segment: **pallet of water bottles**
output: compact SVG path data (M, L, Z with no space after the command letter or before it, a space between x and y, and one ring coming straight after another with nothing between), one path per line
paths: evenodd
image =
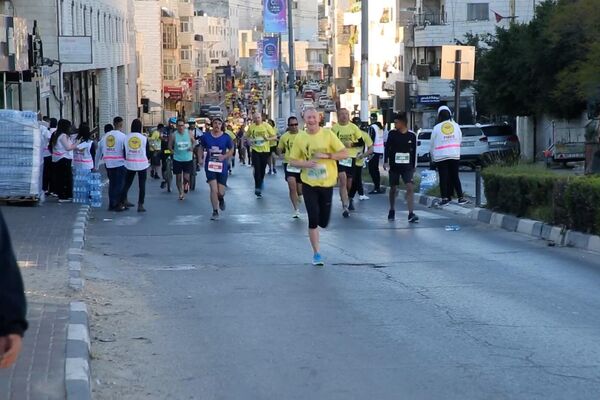
M74 203L84 204L88 204L95 208L100 208L102 205L101 176L99 172L93 172L87 169L75 169L73 179L73 199Z

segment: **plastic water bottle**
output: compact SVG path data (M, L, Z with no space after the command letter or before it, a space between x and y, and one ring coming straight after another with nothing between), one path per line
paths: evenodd
M460 231L461 227L458 225L447 225L445 228L446 231Z

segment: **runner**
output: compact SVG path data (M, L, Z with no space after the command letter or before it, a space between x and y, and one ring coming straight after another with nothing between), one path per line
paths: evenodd
M270 145L269 141L277 138L274 129L266 122L262 122L262 117L260 113L256 113L254 116L254 123L249 126L246 136L250 141L252 153L252 164L254 168L255 194L257 198L262 198L262 191L265 174L270 154Z
M165 188L167 183L165 178L166 172L167 162L167 158L171 156L172 152L169 148L170 137L171 135L171 131L169 127L165 127L162 123L157 126L157 130L160 132L161 138L161 151L160 155L161 159L161 171L163 180L160 185L161 190Z
M299 133L299 123L297 118L292 116L288 118L288 131L281 136L277 149L279 155L284 154L285 156L283 165L285 176L289 189L289 194L294 210L293 218L298 219L300 216L299 203L301 202L302 194L302 190L301 169L290 165L290 154L293 144Z
M343 217L347 219L350 215L349 210L349 200L348 193L352 186L352 179L357 155L360 149L364 147L364 143L360 129L354 124L350 122L350 114L347 109L343 108L338 111L338 124L333 126L332 130L345 146L348 150L348 158L338 161L340 196L343 208Z
M219 117L212 120L212 129L210 133L202 136L200 143L201 155L206 151L206 157L204 161L205 171L208 183L210 187L210 197L213 210L211 220L219 220L219 209L223 212L226 208L225 199L224 199L228 175L228 161L233 157L234 145L229 135L225 134L222 130L223 122Z
M151 166L150 177L156 179L160 179L159 173L159 169L161 165L161 135L162 125L159 125L155 130L150 133L148 141L150 146L150 152Z
M269 171L268 173L269 175L277 173L276 166L278 139L276 137L275 140L269 140L270 148L270 153L268 165ZM271 119L267 120L269 124L273 129L277 137L277 134L275 122Z
M409 130L407 126L407 117L405 113L397 113L394 118L396 128L389 132L387 141L385 147L385 152L384 169L389 169L389 180L390 188L389 199L390 207L388 215L388 220L393 221L395 218L395 204L397 189L401 177L407 189L406 194L407 207L409 212L407 220L411 223L416 223L419 219L414 212L414 187L413 178L416 166L417 137L415 133Z
M312 261L313 265L325 265L320 253L319 232L318 227L327 228L330 218L333 193L333 188L336 184L338 174L336 161L348 158L348 151L343 144L331 130L319 127L319 114L315 109L310 109L305 112L304 118L306 123L307 132L298 134L290 153L289 159L292 166L302 168L301 176L305 201L309 222L309 238L314 253Z
M373 144L374 144L371 138L367 132L361 131L363 140L365 145L359 152L357 155L355 169L353 175L352 186L349 192L349 210L354 211L354 207L353 200L357 192L359 195L359 200L361 201L370 199L365 194L362 179L362 175L365 162L366 159L373 154L374 149ZM366 146L367 151L363 152Z
M235 167L235 159L237 147L237 137L231 124L227 124L225 128L225 123L223 126L225 129L225 133L231 138L234 148L233 149L233 156L231 157L231 161L229 164L229 175L233 175L233 170Z
M186 131L185 121L182 119L178 119L176 125L177 131L169 137L169 148L173 153L173 172L176 176L176 183L179 193L179 200L184 200L189 190L189 182L193 167L193 150L195 140L192 133Z

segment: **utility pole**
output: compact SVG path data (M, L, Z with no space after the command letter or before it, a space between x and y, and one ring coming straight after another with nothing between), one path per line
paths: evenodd
M290 108L290 115L294 115L296 107L296 98L295 83L296 79L295 72L295 57L294 34L293 21L292 0L288 0L288 40L289 62L289 72L288 76L289 84Z
M456 50L455 59L455 94L454 101L455 107L454 114L454 119L456 123L459 123L460 117L460 104L461 82L461 76L462 72L461 70L462 50Z
M283 118L283 80L284 82L283 75L284 75L282 63L282 35L281 32L278 36L278 50L279 56L278 54L279 59L278 68L278 112L277 114L279 119Z
M361 0L361 75L361 100L360 115L361 121L366 122L368 121L369 112L368 89L368 65L369 43L369 33L368 0Z

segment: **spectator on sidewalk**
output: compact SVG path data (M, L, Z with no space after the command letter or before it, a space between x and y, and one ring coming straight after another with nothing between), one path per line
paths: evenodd
M72 171L73 151L77 146L78 143L71 142L70 136L72 133L72 126L71 122L65 119L61 119L57 125L57 129L52 135L49 147L52 153L52 157L53 167L52 165L54 187L59 198L58 202L68 202L72 201L73 191L73 180Z
M13 250L9 234L1 212L0 213L0 368L7 368L14 364L22 348L22 337L28 326L26 319L26 301L22 279Z
M380 162L384 155L385 131L381 123L377 120L378 116L376 113L372 113L370 117L371 123L369 126L369 134L374 144L373 147L373 154L368 163L368 169L374 185L374 189L368 194L379 194L384 192L381 189Z

